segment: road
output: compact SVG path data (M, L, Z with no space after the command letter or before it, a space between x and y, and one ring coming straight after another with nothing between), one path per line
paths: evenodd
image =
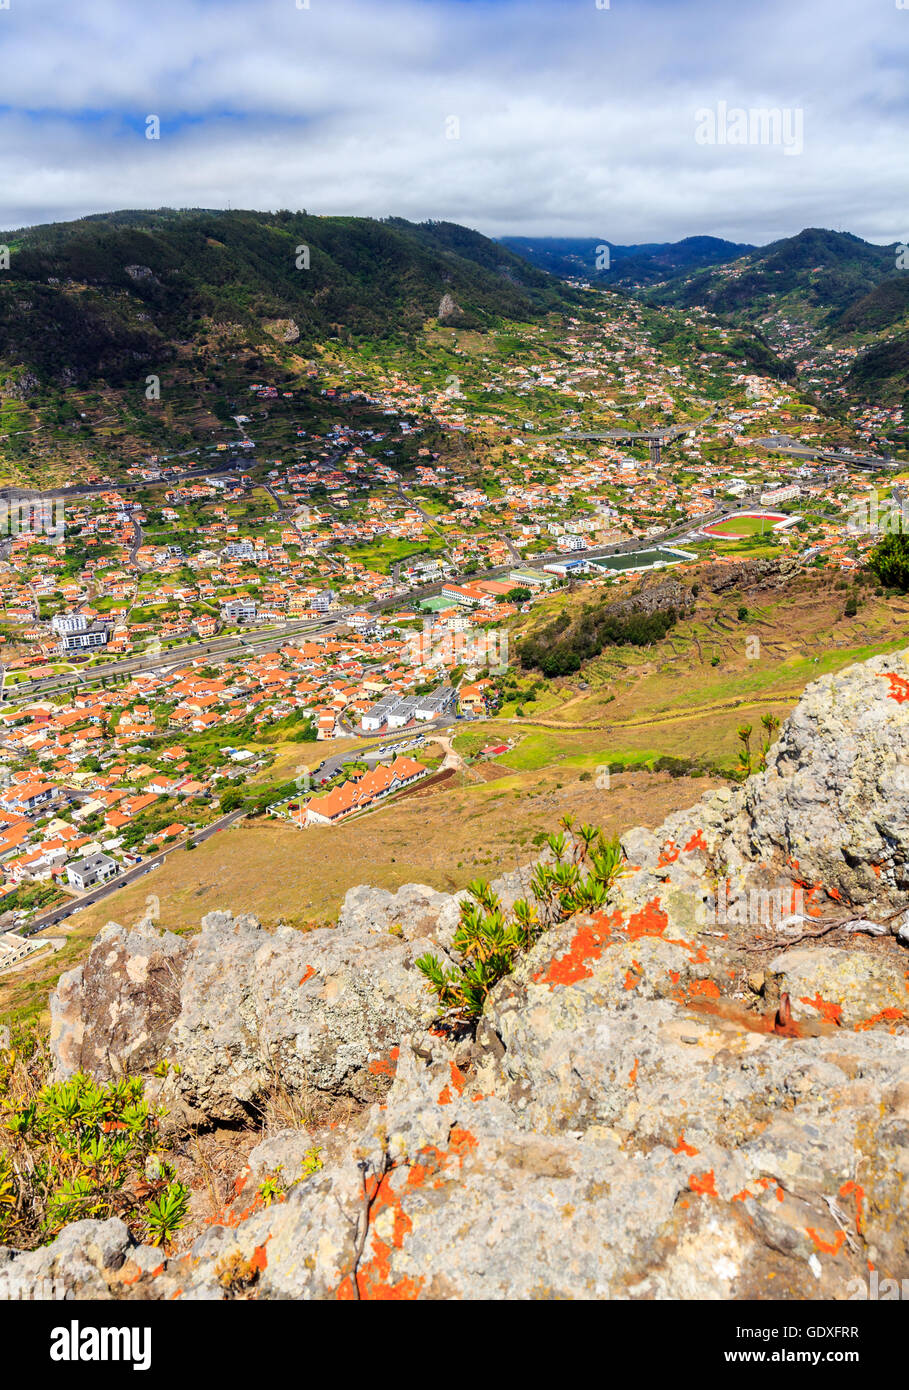
M185 646L83 668L71 674L49 677L42 680L23 682L7 687L5 697L31 696L37 693L49 693L78 684L90 684L114 676L134 674L151 670L167 668L196 659L203 655L224 655L246 648L254 648L296 635L308 634L326 629L326 620L307 619L295 621L279 627L271 627L190 644Z
M130 562L134 568L139 569L138 558L138 552L143 544L143 533L141 525L135 517L130 518L133 529L134 535L129 548Z
M113 893L139 880L154 869L160 866L171 853L184 849L188 842L200 843L243 817L247 811L240 809L227 814L208 826L163 849L151 859L145 861L75 899L60 905L26 924L26 930L19 930L18 934L30 936L71 916L86 909Z
M818 449L806 445L787 436L768 436L751 441L759 448L797 458L811 459L851 466L877 472L883 469L894 469L905 466L893 458L869 457Z
M654 430L638 432L622 430L617 430L600 433L562 433L556 437L568 440L587 441L615 441L628 440L667 443L692 430L707 424L716 416L721 407L717 406L706 416L700 420Z
M205 476L217 477L234 475L241 467L253 464L255 459L237 458L227 468L219 459L217 467L204 465L178 473L166 473L160 479L119 481L108 480L93 484L84 484L45 491L12 488L0 489L0 501L37 501L88 496L107 491L121 492L154 486L178 484L183 481Z
M4 700L31 698L80 684L88 684L108 677L170 667L208 655L220 655L283 641L292 636L335 633L344 623L347 610L340 610L334 618L298 620L287 624L253 630L248 634L212 639L157 653L84 668L71 674L18 683L5 689ZM666 544L745 506L758 502L757 492L744 495L736 504L717 509L707 515L685 521L646 539L639 538L577 552L552 551L530 558L521 557L520 568L541 570L546 564L578 558L586 560L603 558ZM511 572L512 566L506 565L470 574L447 576L444 580L397 592L389 597L359 606L356 611L377 613L428 597L438 596L446 584L499 578Z

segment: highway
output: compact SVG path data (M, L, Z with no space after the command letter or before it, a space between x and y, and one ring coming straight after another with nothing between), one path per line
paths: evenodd
M794 458L811 459L865 469L876 472L886 469L895 469L902 466L899 461L892 458L869 457L827 450L820 450L804 444L787 436L767 436L751 441L755 446L770 452L777 452Z
M89 496L108 491L121 492L164 485L177 485L183 481L207 476L216 477L233 475L243 465L249 466L256 460L240 458L230 460L231 466L226 467L221 457L208 466L204 465L178 473L164 474L159 479L143 480L107 480L91 484L83 484L44 491L10 488L0 490L0 501L38 501Z
M653 430L638 432L623 430L616 430L600 433L576 433L566 432L556 436L565 440L588 441L623 441L627 440L649 442L669 443L680 436L711 422L721 408L717 405L709 414L700 420Z

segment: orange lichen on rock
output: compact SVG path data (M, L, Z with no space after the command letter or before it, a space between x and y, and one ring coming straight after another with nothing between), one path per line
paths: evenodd
M700 850L707 851L707 845L704 837L703 830L699 828L684 847L684 852L691 852L695 850Z
M315 968L311 965L309 965L300 980L300 987L304 984L316 974Z
M637 912L631 914L625 927L620 929L624 931L627 936L628 940L637 940L643 937L655 937L662 938L669 923L668 915L660 905L660 898L654 898Z
M829 1022L840 1025L842 1018L842 1006L830 1001L824 1000L818 991L814 998L802 997L799 1002L814 1008Z
M901 703L909 701L909 680L894 673L879 673L883 679L887 680L890 686L887 697Z
M806 1227L806 1232L811 1238L818 1252L836 1256L845 1242L845 1233L841 1230L836 1232L833 1242L828 1242L811 1227Z
M450 1084L445 1085L438 1098L438 1103L444 1105L452 1103L452 1089L459 1097L463 1092L468 1078L458 1067L455 1062L449 1061L451 1079Z
M715 1185L715 1173L713 1169L701 1174L691 1174L689 1180L689 1188L693 1193L718 1197Z
M350 1273L343 1278L337 1292L338 1300L352 1300L357 1292L362 1300L384 1301L393 1300L413 1300L420 1296L425 1280L407 1275L392 1280L391 1260L394 1251L402 1248L406 1236L412 1229L412 1221L402 1204L402 1193L423 1186L428 1177L439 1174L456 1158L462 1167L465 1158L478 1144L477 1138L466 1128L455 1126L450 1130L448 1151L429 1144L420 1150L416 1160L410 1165L406 1180L398 1192L391 1179L401 1165L394 1165L379 1178L374 1175L366 1181L366 1194L371 1229L369 1235L371 1255L356 1271L356 1291ZM387 1209L393 1213L392 1228L387 1240L382 1238L374 1228L376 1219ZM442 1186L443 1179L437 1176L435 1186Z
M450 1061L451 1084L458 1095L462 1094L466 1084L467 1078L454 1061Z
M895 1022L906 1017L904 1011L894 1008L885 1008L868 1019L854 1024L854 1031L867 1031L879 1023L888 1022Z
M602 912L595 915L593 924L579 927L567 952L562 957L554 957L545 971L538 972L534 977L535 982L549 983L551 990L557 985L568 986L590 977L592 973L586 962L593 960L599 960L615 925L620 921L620 914L615 911L608 920Z
M863 1207L865 1194L864 1188L855 1182L850 1180L845 1183L839 1190L839 1195L844 1198L853 1195L855 1203L855 1220L856 1230L861 1234L864 1220Z
M682 940L674 940L665 936L670 919L657 896L631 915L625 923L618 909L608 914L602 911L594 914L589 921L579 926L566 953L551 960L547 968L536 973L533 978L536 983L547 983L552 990L556 985L569 986L591 977L593 973L588 962L598 961L606 948L622 941L636 941L646 937L658 938L692 952L692 963L707 963L708 957L704 946L695 947L692 943ZM630 978L626 975L626 988L633 988Z
M683 1134L678 1137L677 1145L672 1151L675 1155L684 1154L688 1156L698 1156L699 1150L686 1142Z
M353 1286L353 1275L346 1275L336 1293L339 1300L352 1300L357 1292L361 1300L383 1301L410 1300L418 1297L424 1281L407 1276L392 1282L391 1259L393 1250L402 1248L405 1235L412 1229L411 1219L403 1209L400 1196L392 1184L392 1178L397 1169L393 1166L379 1178L375 1174L367 1180L366 1193L371 1228L384 1210L389 1209L393 1214L393 1223L389 1241L383 1240L374 1229L370 1230L371 1257L360 1265L356 1272L356 1291Z
M399 1055L399 1048L396 1046L391 1049L388 1059L380 1057L369 1062L368 1069L373 1075L387 1075L394 1078L396 1070L396 1065Z

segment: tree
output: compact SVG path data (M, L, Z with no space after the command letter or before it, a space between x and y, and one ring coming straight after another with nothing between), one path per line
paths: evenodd
M870 568L885 587L897 589L901 592L909 592L909 535L901 531L885 535L872 552L869 561Z
M507 602L515 604L520 604L529 600L532 595L530 589L521 586L517 586L509 591L505 597Z

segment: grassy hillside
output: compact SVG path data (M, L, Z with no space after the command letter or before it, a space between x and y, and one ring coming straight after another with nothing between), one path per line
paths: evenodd
M135 378L140 367L173 358L177 344L198 334L209 320L240 325L248 341L264 340L268 321L294 319L301 347L340 331L376 337L415 331L437 312L446 293L457 302L460 322L481 326L502 317L527 318L567 302L562 287L494 242L452 224L414 224L358 218L319 218L300 213L165 212L123 213L3 234L11 250L10 270L0 285L0 362L23 369L36 381L32 389L83 384L100 377L113 386ZM301 247L308 248L309 269L297 266Z
M730 265L693 274L685 274L650 292L654 302L675 304L681 307L702 305L721 315L749 322L763 315L781 299L792 299L793 307L825 319L844 311L895 271L895 248L872 245L850 234L812 228L749 253Z

